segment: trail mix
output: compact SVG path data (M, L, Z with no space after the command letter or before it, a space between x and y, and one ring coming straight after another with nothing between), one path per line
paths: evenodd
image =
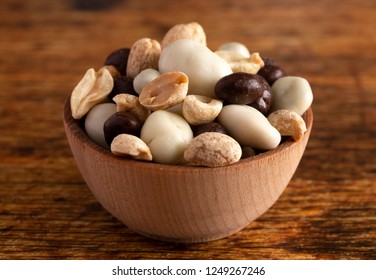
M258 52L251 53L246 46L238 42L229 42L222 45L214 52L207 47L205 32L200 24L194 23L175 25L166 33L161 42L148 38L140 38L129 48L123 48L113 51L106 59L103 67L96 71L92 68L88 70L72 92L70 100L73 119L83 119L84 127L87 134L94 142L118 156L130 157L134 159L165 164L183 164L214 167L228 165L261 152L276 148L280 143L283 136L289 136L295 141L299 141L307 130L302 115L311 105L313 98L312 90L307 80L301 77L287 76L282 68L270 58L261 56Z

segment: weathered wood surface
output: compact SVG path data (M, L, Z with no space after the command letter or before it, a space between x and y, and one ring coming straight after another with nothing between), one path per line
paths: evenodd
M81 9L71 1L22 0L2 0L0 7L0 259L344 259L376 259L376 55L376 2L371 0L269 1L244 1L240 0L216 1L138 1L134 0L114 1L113 6L93 10ZM314 91L314 125L309 143L298 170L283 195L269 211L242 231L226 239L202 244L180 245L155 241L142 237L126 228L98 204L84 182L74 162L65 135L62 120L63 102L88 67L99 68L109 52L117 48L129 46L140 37L162 38L165 31L175 23L199 21L207 32L209 46L213 48L226 41L241 41L252 50L275 59L292 75L302 76L309 80Z

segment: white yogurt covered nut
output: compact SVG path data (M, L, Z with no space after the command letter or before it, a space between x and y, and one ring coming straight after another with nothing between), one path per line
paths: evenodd
M311 106L313 99L313 94L310 85L306 79L300 77L290 76L286 76L278 79L274 82L271 88L273 101L272 100L271 112L282 109L286 109L294 111L300 115L301 115Z
M159 110L168 108L177 104L183 101L186 96L188 92L188 82L189 84L188 76L182 72L177 71L175 72L169 72L162 74L153 80L144 87L139 96L139 100L141 104L145 107L150 110Z
M139 94L140 94L143 88L150 82L156 78L160 75L159 71L149 68L142 71L134 78L133 83L134 90Z
M217 55L204 45L192 40L186 39L181 39L176 41L164 48L160 56L159 63L159 72L164 73L174 71L180 71L185 73L189 78L189 93L192 94L204 95L210 97L215 98L214 89L216 82L221 78L232 73L231 68L226 61Z
M279 144L281 140L281 136L277 129L274 128L263 114L254 108L247 105L241 105L231 104L223 107L218 117L219 123L224 126L228 133L242 145L262 150L268 150L276 148Z
M131 94L117 94L113 99L117 106L116 107L116 111L119 112L128 112L133 113L143 124L147 118L150 114L152 112L140 104L139 99L138 97Z
M112 115L116 112L116 105L112 103L102 103L93 107L88 113L85 119L85 123L84 124L86 132L90 139L96 143L104 148L109 148L105 140L103 126L106 120Z
M305 122L303 118L297 113L293 111L289 110L277 110L270 114L267 118L270 123L274 127L279 131L282 136L291 136L295 141L299 141L304 135L307 130Z
M121 156L129 156L135 159L139 160L152 161L152 155L150 150L148 146L139 138L133 135L127 134L120 134L115 137L111 143L111 152L116 155Z
M158 63L159 57L161 53L161 47L158 41L148 38L143 38L136 41L132 46L129 54L126 72L128 77L129 76L133 78L137 76L142 70L150 68L154 69L158 69Z
M234 52L239 54L245 58L250 58L251 55L247 47L243 44L239 42L228 42L223 44L218 47L217 51L229 51Z
M190 22L192 23L184 24L179 24L174 26L168 30L168 31L161 42L161 46L163 50L166 46L180 39L190 39L196 41L201 44L206 45L206 35L203 28L199 23L195 22Z
M70 104L73 118L78 119L82 118L89 110L97 104L101 103L105 100L112 89L114 84L113 78L110 72L106 68L102 68L101 70L97 72L92 68L88 69L84 76L74 89L71 95L70 100Z
M184 158L188 164L193 165L212 167L217 167L232 164L239 161L242 154L242 150L238 142L231 137L222 133L214 132L206 132L197 136L193 139L184 153Z
M145 122L141 130L141 138L149 147L153 156L153 160L158 163L171 164L177 164L183 161L184 152L194 136L190 126L184 118L176 114L163 110L159 110L152 113Z
M206 96L196 95L188 95L183 102L182 112L185 119L192 125L197 125L205 123L211 122L217 117L221 110L223 106L223 102L220 100L211 98Z

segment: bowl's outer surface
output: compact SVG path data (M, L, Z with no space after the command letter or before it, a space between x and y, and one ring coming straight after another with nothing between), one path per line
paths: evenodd
M275 149L249 159L242 160L235 164L224 167L212 168L165 165L132 160L119 157L93 143L86 135L76 120L72 118L68 99L64 108L64 124L67 136L72 152L82 176L96 198L109 212L120 220L131 229L143 235L161 240L177 242L201 242L213 240L228 236L242 229L270 208L282 193L292 177L299 163L304 151L311 131L313 117L311 108L303 116L306 122L308 131L304 135L303 139L297 142L287 141Z

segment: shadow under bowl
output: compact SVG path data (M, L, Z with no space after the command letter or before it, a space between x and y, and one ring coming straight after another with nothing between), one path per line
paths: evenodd
M155 239L172 242L191 243L204 242L223 238L231 235L241 230L268 210L280 196L288 184L296 170L306 147L311 131L313 119L312 108L308 109L303 116L307 126L307 131L302 139L297 142L287 140L274 149L231 165L215 168L169 165L138 161L116 156L109 151L99 146L89 139L77 120L73 119L71 115L69 97L64 106L63 116L65 129L71 150L81 174L93 194L103 207L132 230L142 235Z

